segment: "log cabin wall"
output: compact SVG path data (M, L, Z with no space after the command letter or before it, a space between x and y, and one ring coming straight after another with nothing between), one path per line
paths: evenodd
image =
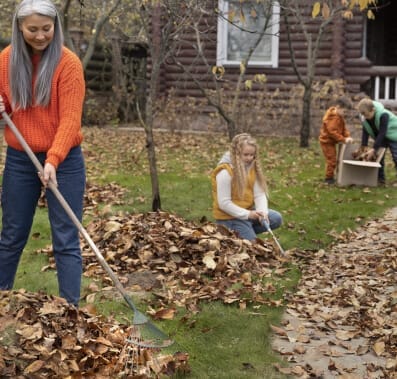
M345 58L344 67L344 76L347 81L348 87L352 92L356 93L360 91L362 86L369 78L370 74L369 69L371 65L370 61L364 56L363 49L363 30L364 21L361 15L356 15L354 19L344 23L345 37L345 45L344 54Z
M373 96L373 77L377 72L372 63L365 55L364 46L365 16L357 12L351 20L337 18L326 28L318 53L316 64L316 73L317 91L321 91L322 83L334 79L341 79L345 84L345 88L355 101L366 95ZM183 99L188 98L201 99L205 105L202 91L197 84L198 81L203 88L215 90L215 84L211 68L216 65L217 43L217 17L214 10L208 16L200 21L200 33L207 64L197 56L196 37L194 33L186 33L181 39L177 59L179 64L184 64L184 71L175 62L169 61L164 65L161 80L162 95L167 96L171 91L176 98ZM265 116L262 123L258 124L258 131L266 133L297 134L299 129L301 105L297 100L300 94L299 84L291 63L291 56L288 46L286 26L281 15L280 22L278 68L248 66L246 73L246 79L256 74L265 74L267 78L265 91L269 94L263 97L264 106L269 107L269 98L271 98L272 108ZM307 42L295 20L290 15L289 20L292 32L291 42L295 52L296 63L304 76L306 71L307 57ZM216 83L232 96L229 84L236 83L239 73L239 67L225 66L225 75ZM312 106L312 124L313 134L316 135L321 125L321 119L327 105L325 99ZM312 3L308 3L304 10L306 17L307 30L315 36L319 29L320 20L311 18ZM195 112L198 119L213 111L212 107L204 105L197 109L185 109L184 113ZM263 87L253 85L253 91L243 91L241 96L246 99L255 97L255 90L259 92L264 91ZM359 128L357 115L354 109L350 115L349 121ZM274 120L284 120L284 124L274 130ZM206 128L205 121L202 125L197 120L197 128ZM285 116L286 111L290 117Z
M216 66L217 46L217 17L214 10L207 17L200 20L199 26L202 46L207 63L197 55L197 41L196 36L193 32L183 35L178 51L177 59L178 63L169 61L164 65L160 81L164 97L172 92L175 97L180 99L191 98L203 100L203 94L199 87L197 82L205 89L215 90L216 86L211 69ZM284 124L280 128L279 132L286 134L297 134L299 129L300 103L296 98L299 94L298 81L291 64L291 58L288 43L286 28L281 15L278 64L278 68L248 66L245 78L251 78L257 74L265 74L267 79L265 91L269 94L261 100L267 104L270 96L272 107L257 130L269 133L274 133L274 120L280 119L280 111L283 115ZM343 79L344 61L343 51L344 33L338 26L335 38L330 26L325 34L318 55L316 68L317 80L338 79ZM294 19L290 18L292 33L292 44L299 69L305 74L306 70L307 44L305 39ZM239 67L225 66L225 73L217 83L231 97L239 75ZM310 18L311 6L308 5L305 9L308 21L308 31L315 34L318 30L320 20ZM241 95L246 100L250 98L254 99L258 92L264 90L263 86L254 85L252 91L243 91ZM202 116L214 111L212 107L203 105L200 109ZM186 113L197 112L197 108L193 109L185 109ZM314 121L318 124L320 115L313 115ZM198 121L198 128L207 127ZM184 65L184 70L180 69L180 64ZM284 116L287 111L290 117Z

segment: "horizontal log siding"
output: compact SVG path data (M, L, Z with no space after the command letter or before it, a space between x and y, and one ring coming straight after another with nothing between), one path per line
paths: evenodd
M344 73L349 91L356 93L361 92L361 86L370 79L371 73L371 62L363 56L364 20L362 14L356 14L353 20L350 20L345 23L345 57L346 55Z
M208 13L208 17L200 23L200 34L203 50L208 66L197 53L197 43L195 33L192 31L180 37L177 61L191 74L186 74L175 62L169 61L164 65L160 81L161 94L165 96L171 92L178 99L184 99L190 97L202 102L203 106L195 108L199 112L209 113L215 110L211 107L206 105L205 99L195 80L199 82L205 90L215 90L217 85L224 89L225 93L232 95L239 75L239 67L225 66L225 75L215 83L211 68L216 65L217 37L217 16L214 11ZM374 74L373 64L362 54L365 15L354 11L354 17L350 20L339 19L330 24L324 33L317 56L315 81L320 83L332 79L343 79L349 92L354 95L358 94L362 95L364 90L368 90L368 84ZM290 116L285 125L289 122L292 134L299 127L301 114L299 98L302 94L297 77L292 66L291 57L288 45L286 26L281 14L278 64L278 68L248 66L246 72L245 79L252 79L255 74L266 74L267 80L265 85L253 84L253 91L242 90L240 98L241 105L255 97L263 97L263 107L268 109L269 118L277 119L279 111L288 110ZM292 38L291 42L294 49L295 59L301 75L305 75L307 68L307 42L297 21L290 17L289 21L291 26ZM315 38L319 29L320 20L311 18L312 3L304 8L306 28ZM321 119L326 102L316 99L316 106L312 109L313 125L315 129L321 124ZM262 96L265 89L266 95ZM314 129L314 134L319 131ZM226 101L230 101L231 95Z
M197 56L196 41L194 33L184 35L181 39L178 59L206 89L215 89L211 71L211 67L216 65L217 31L217 19L214 14L200 24L203 50L210 67L206 66L201 58ZM277 90L289 92L298 82L291 64L291 59L288 44L286 28L281 19L279 49L279 64L277 68L248 66L245 79L250 79L256 74L265 74L267 78L266 89L272 91ZM189 75L184 74L180 67L172 62L167 62L162 73L161 86L165 96L173 87L175 96L183 98L187 96L202 97L202 93ZM329 79L331 71L332 35L331 27L329 27L323 38L318 55L316 67L316 75L318 79ZM295 58L300 71L305 75L306 69L307 43L299 27L292 25L292 44L295 50ZM239 75L239 67L226 67L226 72L220 84L224 86L228 83L236 83ZM306 13L309 20L308 31L315 34L318 30L319 21L310 18L311 7L306 7ZM295 21L290 19L291 25Z

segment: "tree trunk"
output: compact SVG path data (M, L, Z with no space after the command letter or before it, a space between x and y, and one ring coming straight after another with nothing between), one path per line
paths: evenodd
M154 111L153 106L158 96L158 90L160 73L161 67L160 62L161 58L160 53L160 47L161 39L160 35L161 31L160 27L161 23L160 18L160 5L154 7L153 18L153 27L151 56L152 62L152 69L150 81L149 95L148 97L145 115L146 117L145 127L146 139L146 145L148 154L152 191L152 211L159 211L161 208L161 201L156 159L155 146L153 135L153 113Z
M235 123L233 119L228 119L227 121L227 125L228 135L230 142L233 139L236 134L236 127Z
M140 122L143 127L145 131L146 142L146 146L148 157L152 191L152 211L157 211L161 210L161 202L159 184L158 176L156 155L155 150L155 146L153 134L153 98L152 96L155 91L151 91L146 103L145 114L145 121L139 107L139 102L137 102L137 111Z
M309 147L310 131L310 113L312 94L312 88L311 84L304 87L303 103L302 112L302 121L300 133L300 147Z
M108 12L101 15L96 21L94 27L95 32L89 42L87 50L82 60L82 64L85 71L88 65L88 64L91 59L93 54L102 30L110 18L112 14L116 11L122 0L116 0L112 7L108 11Z
M146 125L145 129L146 141L146 146L148 155L150 175L151 180L152 196L152 211L159 211L161 208L161 202L159 184L157 168L157 163L156 159L155 146L153 135L153 112L152 99L149 97L147 104L146 115Z

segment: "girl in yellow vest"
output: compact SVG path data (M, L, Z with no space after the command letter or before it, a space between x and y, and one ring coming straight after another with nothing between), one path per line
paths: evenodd
M266 181L262 172L259 158L258 146L254 138L245 132L233 138L229 151L225 153L218 165L211 173L213 202L213 215L217 223L221 224L234 231L242 238L252 241L256 239L256 235L268 231L268 228L275 229L281 225L282 217L280 213L268 208L267 189Z

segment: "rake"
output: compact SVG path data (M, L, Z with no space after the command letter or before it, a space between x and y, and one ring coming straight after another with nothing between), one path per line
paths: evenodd
M143 313L139 311L115 274L106 261L101 253L64 198L54 183L50 181L48 186L62 206L65 211L89 245L93 251L97 259L103 268L112 280L115 286L129 306L133 311L133 318L132 322L134 327L127 341L138 348L151 349L157 350L168 347L174 343L169 339L167 335L155 326ZM36 168L41 176L44 172L43 167L15 125L6 112L1 112L2 117L11 129Z
M271 228L270 227L269 223L266 221L264 221L264 224L267 230L271 235L277 246L281 254L284 256L287 254L281 246L278 240L274 234Z

